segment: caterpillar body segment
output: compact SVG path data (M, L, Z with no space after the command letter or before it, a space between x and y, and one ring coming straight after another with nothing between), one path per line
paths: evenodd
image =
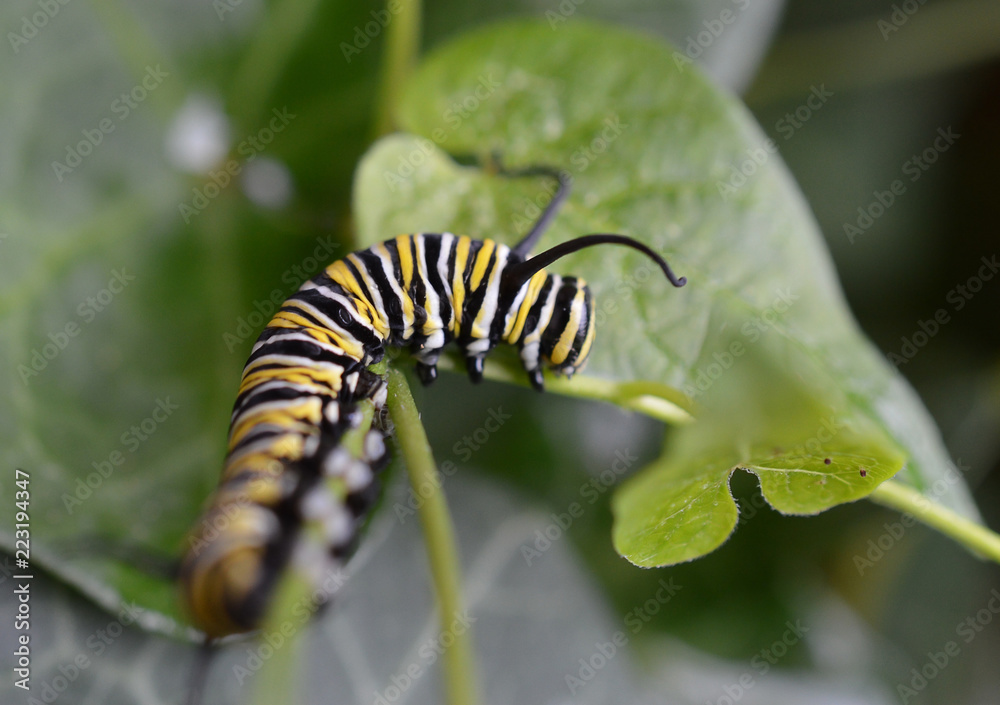
M470 379L480 381L485 357L499 343L515 346L532 386L543 391L543 367L569 377L584 366L595 340L593 296L583 279L547 273L544 268L566 254L597 244L622 244L653 258L675 286L683 285L662 258L643 244L621 235L593 234L574 239L530 258L529 251L565 196L566 182L560 177L560 189L531 232L512 248L491 239L478 240L449 233L400 235L332 263L290 297L270 321L251 350L234 405L222 478L204 517L191 533L189 549L181 564L180 579L183 600L193 621L211 640L257 628L270 602L279 577L285 570L298 570L316 585L351 553L361 523L376 497L378 472L388 461L381 414L377 413L358 452L352 453L341 442L345 433L360 429L359 400L371 400L379 410L385 402L386 380L366 369L383 358L386 347L407 347L417 360L417 374L426 385L435 379L441 350L454 341L465 356ZM543 168L523 170L523 175L558 173Z

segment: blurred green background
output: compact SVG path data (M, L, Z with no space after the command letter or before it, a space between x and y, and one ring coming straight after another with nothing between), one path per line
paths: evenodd
M181 544L177 516L193 518L216 480L234 384L258 328L250 316L275 288L288 295L305 275L317 243L329 237L349 251L351 177L373 136L384 36L380 29L348 62L343 51L383 7L377 3L55 1L10 3L0 11L6 42L0 69L0 368L0 471L30 470L34 496L63 496L65 467L84 475L119 450L126 461L77 509L32 518L47 529L32 556L63 569L59 578L38 571L33 586L33 697L64 677L57 702L182 702L193 646L131 625L105 641L117 619L79 593L111 605L117 599L99 578L120 579L128 566L85 570L113 537L168 553ZM986 608L1000 572L921 526L892 537L898 516L863 501L811 518L782 517L764 507L753 481L739 473L733 485L746 517L723 548L694 563L652 572L633 568L611 550L608 492L531 566L520 551L626 449L648 460L660 449L663 426L614 408L445 375L434 388L416 393L438 459L461 467L444 485L457 515L487 702L816 703L990 703L1000 687L997 614L966 644L956 626ZM918 390L963 469L988 526L999 527L1000 281L989 281L957 311L951 294L998 252L1000 121L1000 5L989 1L913 2L611 2L425 3L423 51L489 20L522 15L598 18L661 36L686 52L726 9L737 19L697 57L711 76L744 98L787 162L822 226L856 318L881 351L898 355L941 307L950 318L900 370ZM393 509L408 496L397 472L343 594L310 631L303 680L307 702L372 702L434 631L417 521ZM284 107L294 116L244 173L200 210L195 191L209 192L205 167L184 158L222 144L237 147ZM563 681L655 594L662 579L683 586L590 683L572 694ZM0 687L5 702L29 702L10 682L15 603L10 558L0 573ZM209 702L247 702L250 693L231 668L247 663L249 644L236 644L213 667ZM962 652L913 697L897 691L951 639ZM166 398L179 407L132 454L126 434ZM36 376L19 369L73 321L82 327ZM69 172L52 166L107 118L113 129ZM898 178L906 191L859 235L846 232L872 204ZM912 159L934 144L940 130L961 135L924 170L913 172ZM477 451L464 442L500 408L511 418ZM397 702L436 702L439 676L433 669ZM888 533L891 550L862 571L855 560ZM809 629L787 649L778 647L791 621ZM146 97L118 100L147 77ZM118 294L115 274L135 276ZM77 656L89 662L69 678ZM172 630L150 616L147 627Z

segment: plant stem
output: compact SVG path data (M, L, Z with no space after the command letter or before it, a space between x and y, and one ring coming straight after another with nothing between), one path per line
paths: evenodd
M449 633L454 640L444 653L444 674L448 705L474 705L478 702L471 635L469 629L453 630L452 625L464 615L461 585L461 571L454 529L441 488L441 482L428 440L404 375L395 368L389 368L387 404L411 484L425 498L418 511L425 540L438 609L442 634ZM386 48L379 83L378 101L375 111L374 137L378 137L394 130L394 112L400 93L414 66L419 45L421 18L420 0L401 0L401 11L392 16L387 27Z
M869 497L874 502L912 515L922 522L955 540L974 553L1000 563L1000 536L989 529L967 519L939 504L912 488L899 482L889 480L880 485Z
M318 607L312 600L317 587L295 570L288 570L279 580L273 600L261 629L263 635L283 635L284 641L279 645L271 644L273 655L267 660L259 675L259 681L255 684L253 702L257 705L270 705L276 702L298 702L295 689L301 680L299 676L302 662L300 656L301 627L307 622L306 617ZM357 408L361 415L359 425L342 436L340 445L355 457L359 458L366 434L370 429L375 409L371 399L358 401ZM341 479L333 477L325 479L329 492L342 501L346 493ZM303 529L308 539L323 544L322 528L317 525L306 525ZM384 372L384 365L369 368L380 375Z
M302 620L291 615L298 615L298 610L311 602L312 585L294 570L285 573L280 579L271 605L261 630L262 634L284 636L284 641L277 647L272 646L272 656L264 662L254 686L252 702L256 705L271 705L276 702L300 702L296 692L301 681L301 658ZM258 636L258 644L264 644L263 640ZM289 625L294 630L289 635Z
M379 89L375 114L375 138L390 133L395 127L393 112L399 101L399 95L415 64L419 47L421 23L421 4L419 0L400 0L401 9L397 15L390 14L390 19L386 29L386 46L379 81Z
M546 390L568 396L604 401L632 411L639 412L668 424L682 425L692 422L694 418L689 408L693 406L690 400L683 394L664 384L651 381L616 382L578 374L572 380L548 376L545 381ZM484 375L487 379L528 387L526 376L494 361L487 360L484 369ZM450 356L439 359L439 369L462 373L465 369Z
M441 488L441 482L425 432L404 375L398 369L390 368L388 379L388 406L412 487L425 499L419 509L438 606L442 633L450 633L454 642L444 653L444 666L448 705L472 705L477 702L472 644L469 630L453 631L452 626L463 614L461 587L461 572L453 526Z

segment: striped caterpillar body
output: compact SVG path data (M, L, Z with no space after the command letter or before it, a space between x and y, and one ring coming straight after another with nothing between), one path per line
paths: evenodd
M434 380L441 349L454 340L463 353L471 380L481 381L485 356L500 342L515 346L533 387L543 390L543 366L567 377L583 367L594 340L593 298L583 279L546 273L543 268L566 254L597 244L623 244L652 257L675 286L683 286L660 256L641 243L619 235L586 235L528 259L528 253L566 194L562 178L560 188L533 229L513 248L489 239L477 240L448 233L402 235L332 263L290 297L268 324L253 347L234 406L223 475L208 511L191 536L191 547L181 564L180 579L184 602L195 624L211 639L256 629L265 613L280 575L287 569L297 570L316 584L328 570L340 564L351 552L358 528L377 494L377 473L388 460L378 413L358 452L351 453L340 443L344 433L361 426L357 401L370 398L379 409L385 401L386 381L366 368L382 359L386 347L408 347L417 361L417 374L425 385ZM558 175L540 166L510 175Z

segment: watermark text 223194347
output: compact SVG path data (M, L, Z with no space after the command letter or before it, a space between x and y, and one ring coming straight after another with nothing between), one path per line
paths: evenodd
M14 630L18 633L14 650L15 662L13 670L15 685L29 691L30 681L31 646L30 641L30 583L32 576L28 572L30 557L30 527L29 508L30 504L29 473L15 468L15 541L15 558L18 574L14 576L14 593L17 598L17 608L14 619Z

